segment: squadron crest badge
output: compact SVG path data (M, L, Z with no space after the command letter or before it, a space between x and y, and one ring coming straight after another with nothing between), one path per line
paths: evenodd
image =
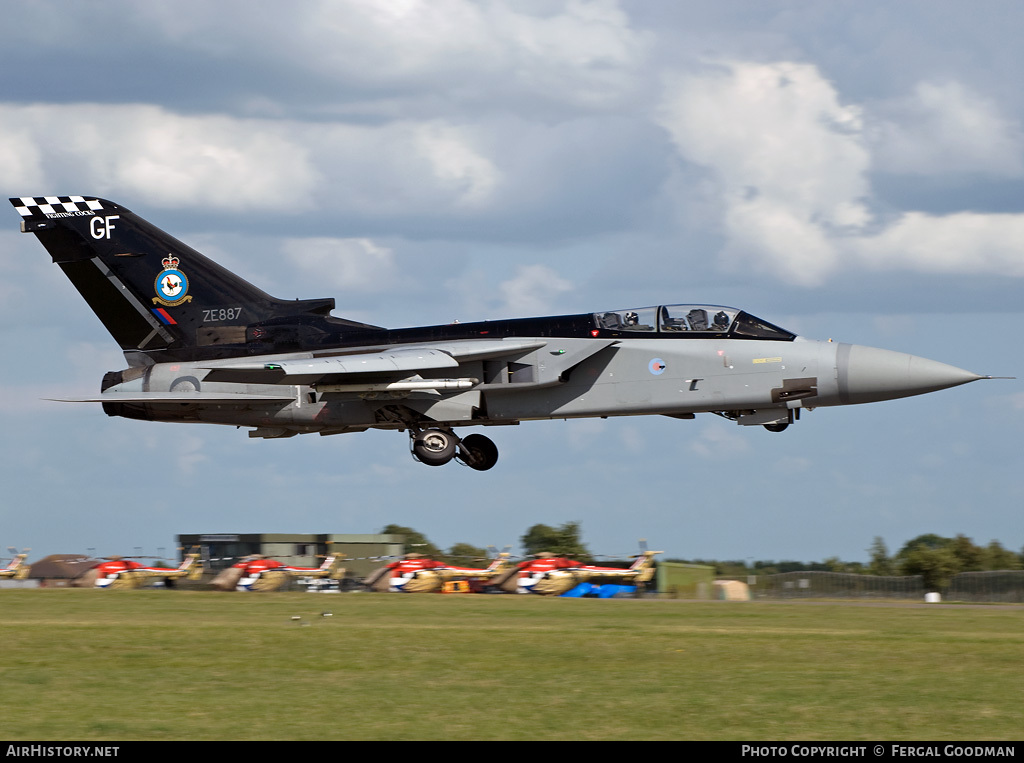
M191 301L192 297L188 295L189 283L187 277L179 268L179 259L173 255L169 255L162 260L163 269L156 279L154 285L154 289L157 296L152 300L154 304L158 303L168 307L173 307Z

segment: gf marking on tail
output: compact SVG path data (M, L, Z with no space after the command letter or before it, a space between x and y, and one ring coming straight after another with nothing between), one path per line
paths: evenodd
M111 232L115 227L114 221L120 219L119 215L102 216L96 216L89 220L89 227L90 233L93 238L98 240L111 238Z

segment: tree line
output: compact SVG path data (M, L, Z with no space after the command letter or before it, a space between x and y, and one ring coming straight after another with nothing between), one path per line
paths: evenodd
M951 538L930 533L918 536L906 542L896 554L890 554L883 539L876 536L868 552L869 562L845 562L836 557L830 557L821 562L775 561L758 561L750 563L738 560L729 561L672 559L666 560L713 566L718 575L730 577L755 574L763 575L799 571L823 571L884 576L922 576L926 586L941 588L946 586L954 575L965 572L1024 569L1024 555L1005 548L995 539L985 546L976 545L967 535L959 534Z
M836 557L830 557L821 562L686 559L670 558L664 561L712 566L718 576L765 575L799 571L822 571L887 576L923 576L925 585L940 588L946 586L954 575L964 572L1024 569L1024 549L1021 554L1005 548L996 539L984 546L976 544L962 533L950 538L930 533L918 536L906 542L898 552L891 555L882 537L876 537L868 550L869 562L845 562ZM545 552L587 563L594 562L594 557L582 541L582 528L580 522L569 522L557 527L540 524L532 525L519 540L524 556ZM411 528L389 523L381 532L406 536L406 552L418 552L449 564L464 565L473 561L485 561L490 557L489 550L460 541L445 551L429 541L425 535Z

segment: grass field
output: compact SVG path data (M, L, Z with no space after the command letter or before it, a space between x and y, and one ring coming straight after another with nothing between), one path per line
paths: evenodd
M1020 691L1024 681L1024 609L1003 607L912 607L815 604L553 599L530 596L227 594L194 591L1 590L0 595L0 672L5 700L0 719L0 739L16 740L543 739L878 740L1013 740L1021 737Z

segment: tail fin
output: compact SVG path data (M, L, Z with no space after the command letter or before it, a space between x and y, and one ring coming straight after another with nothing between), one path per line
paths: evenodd
M12 578L16 580L23 580L27 578L30 571L30 567L24 563L27 558L27 553L23 552L15 555L4 569L0 571L0 577L8 578Z
M22 232L33 232L86 300L133 365L147 365L155 360L192 360L248 354L247 342L261 341L266 333L253 332L252 325L289 317L307 320L326 317L334 307L333 298L289 301L274 298L118 204L103 199L79 196L10 198L22 219ZM149 355L151 359L136 356L139 352Z
M637 573L633 579L633 583L646 583L653 579L656 571L656 569L653 564L653 557L658 554L665 553L662 551L651 551L646 549L646 544L643 543L644 550L636 559L629 569Z
M662 551L654 551L644 550L638 555L637 555L629 570L638 570L650 567L652 566L652 560L655 555L665 553Z
M517 593L518 589L519 571L530 562L526 561L518 564L512 564L511 562L498 573L490 579L489 584L495 588L510 593Z
M515 567L510 560L510 554L507 552L499 552L485 570L488 572L500 573L509 567Z
M344 554L329 550L317 572L321 575L333 580L338 580L343 578L346 573L346 569L341 565L347 556Z
M202 574L203 566L201 559L201 555L194 550L185 556L177 569L177 573L183 573L186 579L192 581L200 579Z

